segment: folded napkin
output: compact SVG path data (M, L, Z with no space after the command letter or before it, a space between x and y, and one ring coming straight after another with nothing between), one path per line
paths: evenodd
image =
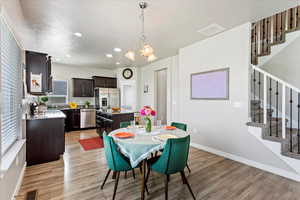
M165 126L164 128L167 130L176 130L176 127L174 126Z
M115 134L112 136L119 138L125 138L134 137L134 134L133 133L125 132L120 132Z
M160 140L161 141L165 141L169 139L179 138L177 136L169 134L164 134L162 135L154 136L154 138Z

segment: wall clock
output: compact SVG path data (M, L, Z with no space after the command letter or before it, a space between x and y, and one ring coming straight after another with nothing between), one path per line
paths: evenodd
M130 68L126 68L125 70L124 68L122 75L123 73L123 77L126 79L129 79L133 77L133 72Z

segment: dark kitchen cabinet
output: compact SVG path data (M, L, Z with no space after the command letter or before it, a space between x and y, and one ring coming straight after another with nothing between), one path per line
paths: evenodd
M95 87L106 88L117 88L117 80L116 78L108 77L93 76L94 84Z
M72 122L71 124L72 120L71 122L72 117L72 113L70 109L65 109L67 110L62 110L62 112L66 115L64 127L65 127L65 132L68 132L72 130Z
M29 166L37 164L58 160L65 150L65 145L64 118L53 118L49 119L27 120L26 123L26 157L27 165Z
M80 109L73 109L69 110L71 111L71 130L81 129L80 128Z
M34 52L30 51L26 51L26 82L28 90L28 93L38 95L43 95L47 93L52 91L52 86L51 65L51 57L44 53ZM31 87L31 76L33 75L41 75L41 83L36 82L35 84L41 88L38 92L33 90Z
M65 124L65 132L69 132L71 131L80 129L80 109L63 109L65 110L60 110L66 115Z
M73 78L73 96L76 97L94 97L94 81L91 79L85 79L77 78Z

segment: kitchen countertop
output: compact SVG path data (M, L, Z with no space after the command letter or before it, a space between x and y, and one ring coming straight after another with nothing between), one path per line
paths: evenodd
M32 115L27 115L27 120L36 120L51 119L66 118L66 116L62 111L58 110L48 110L43 114L38 114L31 116Z
M115 115L122 114L127 114L136 113L137 111L122 109L120 110L122 111L116 112L112 112L112 110L104 110L98 109L100 110L96 110L107 114Z
M94 105L87 107L89 108L85 108L85 106L83 105L78 105L78 107L76 108L71 108L67 105L65 106L50 107L49 106L48 110L69 110L84 109L96 109L96 106L92 106Z

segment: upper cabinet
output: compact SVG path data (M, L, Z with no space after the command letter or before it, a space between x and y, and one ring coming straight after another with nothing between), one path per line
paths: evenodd
M115 78L107 77L93 76L95 87L104 88L117 88L117 79Z
M73 78L73 97L94 97L94 81L91 79L85 79L77 78Z
M51 65L51 57L46 54L42 53L34 52L30 51L26 51L26 81L28 93L33 94L39 95L43 95L47 93L52 92L52 86Z

